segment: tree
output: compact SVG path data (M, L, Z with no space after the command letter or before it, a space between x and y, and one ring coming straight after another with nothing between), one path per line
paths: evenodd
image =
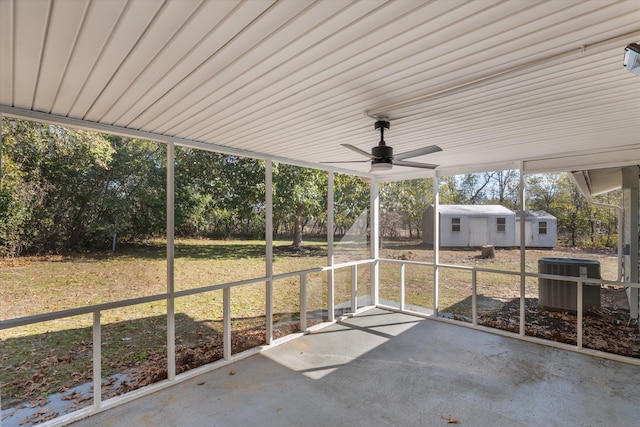
M466 203L466 198L458 188L456 184L455 176L448 176L440 178L439 183L439 198L441 204L462 204Z
M433 203L433 183L432 179L417 179L383 183L380 188L381 210L381 234L386 235L393 235L397 234L394 228L401 227L409 230L409 237L413 239L415 230L415 238L420 238L422 219L423 215L429 205ZM394 225L394 221L399 223Z
M0 216L7 225L0 234L0 250L3 254L16 255L23 251L33 252L62 251L81 248L109 247L115 230L121 239L133 241L163 234L166 228L166 151L163 144L18 120L3 119L3 170L0 206Z
M265 213L265 166L264 161L232 155L227 155L188 148L178 148L175 153L176 171L175 183L176 189L175 205L176 219L176 235L188 237L225 237L238 236L255 238L264 236Z
M364 212L368 211L370 200L370 191L369 184L363 181L359 177L343 174L335 174L334 179L334 228L333 232L344 236L350 228L360 216Z
M527 209L538 210L543 210L551 213L552 208L552 204L559 190L558 184L560 176L559 174L537 174L535 175L530 175L526 181L526 189L525 194L527 199L526 204Z
M166 226L166 173L167 151L164 144L5 118L2 122L3 140L0 177L0 255L15 255L25 252L60 251L82 248L105 248L116 231L120 240L131 242L164 235ZM177 146L175 153L175 235L190 237L264 236L265 227L265 161ZM614 211L595 207L581 194L568 174L539 174L527 177L527 208L544 210L558 217L558 233L572 244L615 245L617 218ZM305 226L322 233L326 228L327 172L273 163L273 215L275 232L291 233L293 246L301 246ZM409 237L420 237L422 214L433 201L433 188L431 179L418 179L380 184L381 235L392 236L408 230ZM517 208L518 171L509 170L440 178L440 201L444 204L499 203L513 209ZM369 185L358 177L336 174L334 181L334 230L326 230L343 235L369 207ZM621 192L596 197L601 202L620 205ZM367 218L360 223L365 230Z
M614 247L617 245L619 236L618 235L618 223L619 219L617 215L617 210L609 208L601 207L597 209L598 215L597 219L598 227L596 231L598 239L597 243L605 246L606 247ZM617 206L621 207L623 205L622 190L615 190L601 195L596 196L594 200L599 203L612 206Z
M13 228L1 243L4 253L17 250L15 242L21 240L20 248L40 251L64 249L81 246L86 243L83 237L99 215L99 194L104 190L105 174L114 155L114 150L102 134L19 120L3 119L3 163L7 173L3 175L3 216Z
M519 170L506 170L504 171L498 171L491 174L491 177L494 183L490 191L490 199L498 204L511 209L518 209Z
M113 158L107 173L100 202L102 213L101 219L94 224L93 229L96 234L96 243L110 235L113 229L117 228L118 235L125 241L134 241L164 235L166 230L166 147L159 143L109 135L107 137L114 150Z
M293 241L292 246L297 248L303 245L302 235L305 219L320 218L326 212L327 184L326 172L318 170L277 163L273 163L273 183L274 195L273 200L274 210L273 214L274 224L292 224Z
M557 217L559 235L564 236L570 245L588 244L595 245L613 246L617 243L613 237L617 232L617 216L614 210L595 206L582 195L569 174L540 174L529 176L527 180L527 208L544 210ZM621 191L618 190L594 197L594 201L607 204L621 206Z
M457 182L457 187L464 199L464 204L485 204L487 201L486 191L492 182L494 173L486 173L482 174L469 174L458 177Z

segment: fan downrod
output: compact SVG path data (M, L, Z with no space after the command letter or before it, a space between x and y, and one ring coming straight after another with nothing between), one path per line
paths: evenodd
M375 129L380 129L380 133L381 137L380 141L378 145L372 148L372 156L374 159L374 164L376 159L382 159L389 160L393 158L393 151L392 147L386 146L384 139L384 129L390 129L390 122L385 120L378 120L375 124Z

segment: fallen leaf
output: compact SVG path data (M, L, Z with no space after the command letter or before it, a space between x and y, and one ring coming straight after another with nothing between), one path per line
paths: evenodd
M441 418L447 420L448 424L458 424L459 422L460 421L451 415L448 416L450 417L441 416Z
M236 372L232 370L232 371L229 372L230 377L231 376L236 375Z
M202 382L198 382L197 385L200 386L204 385L205 383L203 380Z

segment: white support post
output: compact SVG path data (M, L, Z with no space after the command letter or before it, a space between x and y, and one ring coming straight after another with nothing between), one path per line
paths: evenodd
M3 120L3 116L4 115L0 114L0 191L2 191L3 185L3 170L2 155L3 141L4 143L2 129ZM96 355L95 350L95 343L94 346L94 377L93 375L94 382L94 397L95 395L95 390L96 388L95 383L96 379L95 374L95 359ZM95 396L94 399L94 408L100 408L96 404ZM2 417L0 417L0 427L2 426ZM95 329L94 331L94 342L95 340ZM0 399L1 401L1 396ZM99 405L99 401L98 404Z
M102 404L101 385L101 316L100 311L95 311L93 314L93 405L96 410L100 408Z
M265 231L266 278L267 277L265 290L266 296L266 305L265 309L266 315L266 336L265 338L266 344L271 344L273 339L273 282L272 278L273 274L273 188L272 179L273 175L272 160L265 160L265 202L266 206Z
M433 235L434 267L434 316L438 318L439 302L439 256L440 234L439 198L439 176L437 172L436 173L433 180L434 186L434 221L433 228L434 226Z
M585 282L581 281L576 283L577 289L576 295L577 293L577 348L581 350L583 347L583 290ZM579 269L580 277L583 281L587 279L587 267L582 267L582 265Z
M405 263L402 263L400 267L400 310L403 311L405 310L405 271L406 267Z
M334 265L334 193L335 179L334 172L330 171L328 173L327 204L327 255L328 253L327 263L330 267Z
M351 266L351 312L356 314L358 306L357 302L358 298L357 271L357 264Z
M377 306L379 302L379 265L378 261L379 257L379 243L380 239L379 226L379 182L374 178L372 177L370 187L370 223L371 235L370 240L371 258L375 261L371 267L371 296L373 305Z
M223 290L223 356L226 361L231 360L231 293L231 289L226 286Z
M622 183L625 215L624 218L624 235L625 241L624 260L625 280L632 283L638 283L640 280L640 246L639 241L640 237L640 168L637 166L627 166L622 169ZM630 319L638 321L640 313L640 290L631 286L627 291L630 308Z
M0 114L0 191L2 191L3 185L3 167L2 156L3 144L4 142L2 129L3 119L4 119L2 114ZM0 421L0 427L1 425L1 419Z
M328 174L327 213L327 265L331 267L327 272L327 303L328 321L333 322L335 318L335 272L333 268L335 260L334 257L334 237L333 233L334 223L334 183L335 179L334 174L331 170Z
M526 237L525 218L525 209L526 209L525 194L524 165L522 161L520 164L519 177L520 179L519 184L520 218L520 227L519 231L520 235L520 310L519 331L519 335L525 337L526 315L526 250L525 241Z
M307 277L306 273L300 274L300 323L299 328L301 332L306 332L307 328Z
M472 323L474 327L477 326L477 270L473 269L475 270L472 270Z
M167 247L166 246L167 266L167 291L168 295L167 304L167 374L170 381L175 380L176 372L176 362L175 358L176 354L175 341L175 296L174 275L175 243L174 238L175 226L174 222L175 216L175 145L171 142L167 142L167 167L166 210L167 214L166 223Z

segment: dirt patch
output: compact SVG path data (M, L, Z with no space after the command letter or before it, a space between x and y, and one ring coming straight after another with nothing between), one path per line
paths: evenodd
M623 308L626 301L624 291L617 289L611 289L604 287L601 294L602 306L598 311L586 313L583 318L583 347L629 357L640 358L640 332L637 324L630 319L628 309ZM536 337L573 345L577 345L577 316L566 312L539 311L537 298L525 298L525 335ZM517 333L519 332L520 305L520 299L514 299L504 304L499 310L478 317L478 324L485 326ZM469 319L457 319L467 321Z
M151 355L148 360L138 366L123 372L127 377L123 382L103 383L103 398L108 398L126 393L130 391L149 385L167 378L166 352ZM220 334L209 338L205 342L189 347L179 347L176 351L176 370L177 374L214 362L223 358L223 338ZM235 332L231 336L231 353L235 354L265 344L266 333L264 329L255 329ZM284 323L274 327L273 334L274 339L282 337L299 331L299 325L296 321L291 323Z
M285 246L275 246L273 249L274 254L284 254L290 256L297 256L301 257L306 256L326 256L327 252L326 248L315 246L302 246L298 247L291 245Z
M166 350L147 355L147 359L133 364L125 361L119 363L118 374L111 377L102 384L102 399L108 399L128 392L167 379L167 357ZM14 384L19 392L13 396L3 396L7 402L3 402L7 408L16 407L28 407L35 408L28 422L37 423L54 418L64 412L46 413L38 409L47 407L49 400L40 396L46 395L50 387L44 374L40 373L29 380ZM177 374L211 363L223 358L223 337L219 334L192 346L184 346L176 348L176 370ZM235 354L265 344L265 330L261 328L233 332L231 339L231 353ZM76 410L92 404L92 388L87 388L86 392L63 395L62 400L69 401L69 407L65 411ZM273 335L275 339L300 331L298 322L287 322L274 326ZM58 391L63 394L71 388L71 381L74 385L91 382L92 378L91 370L82 373L82 378L70 378L70 385L61 387ZM42 363L62 363L57 359L49 358ZM91 343L87 343L87 348L91 349Z

